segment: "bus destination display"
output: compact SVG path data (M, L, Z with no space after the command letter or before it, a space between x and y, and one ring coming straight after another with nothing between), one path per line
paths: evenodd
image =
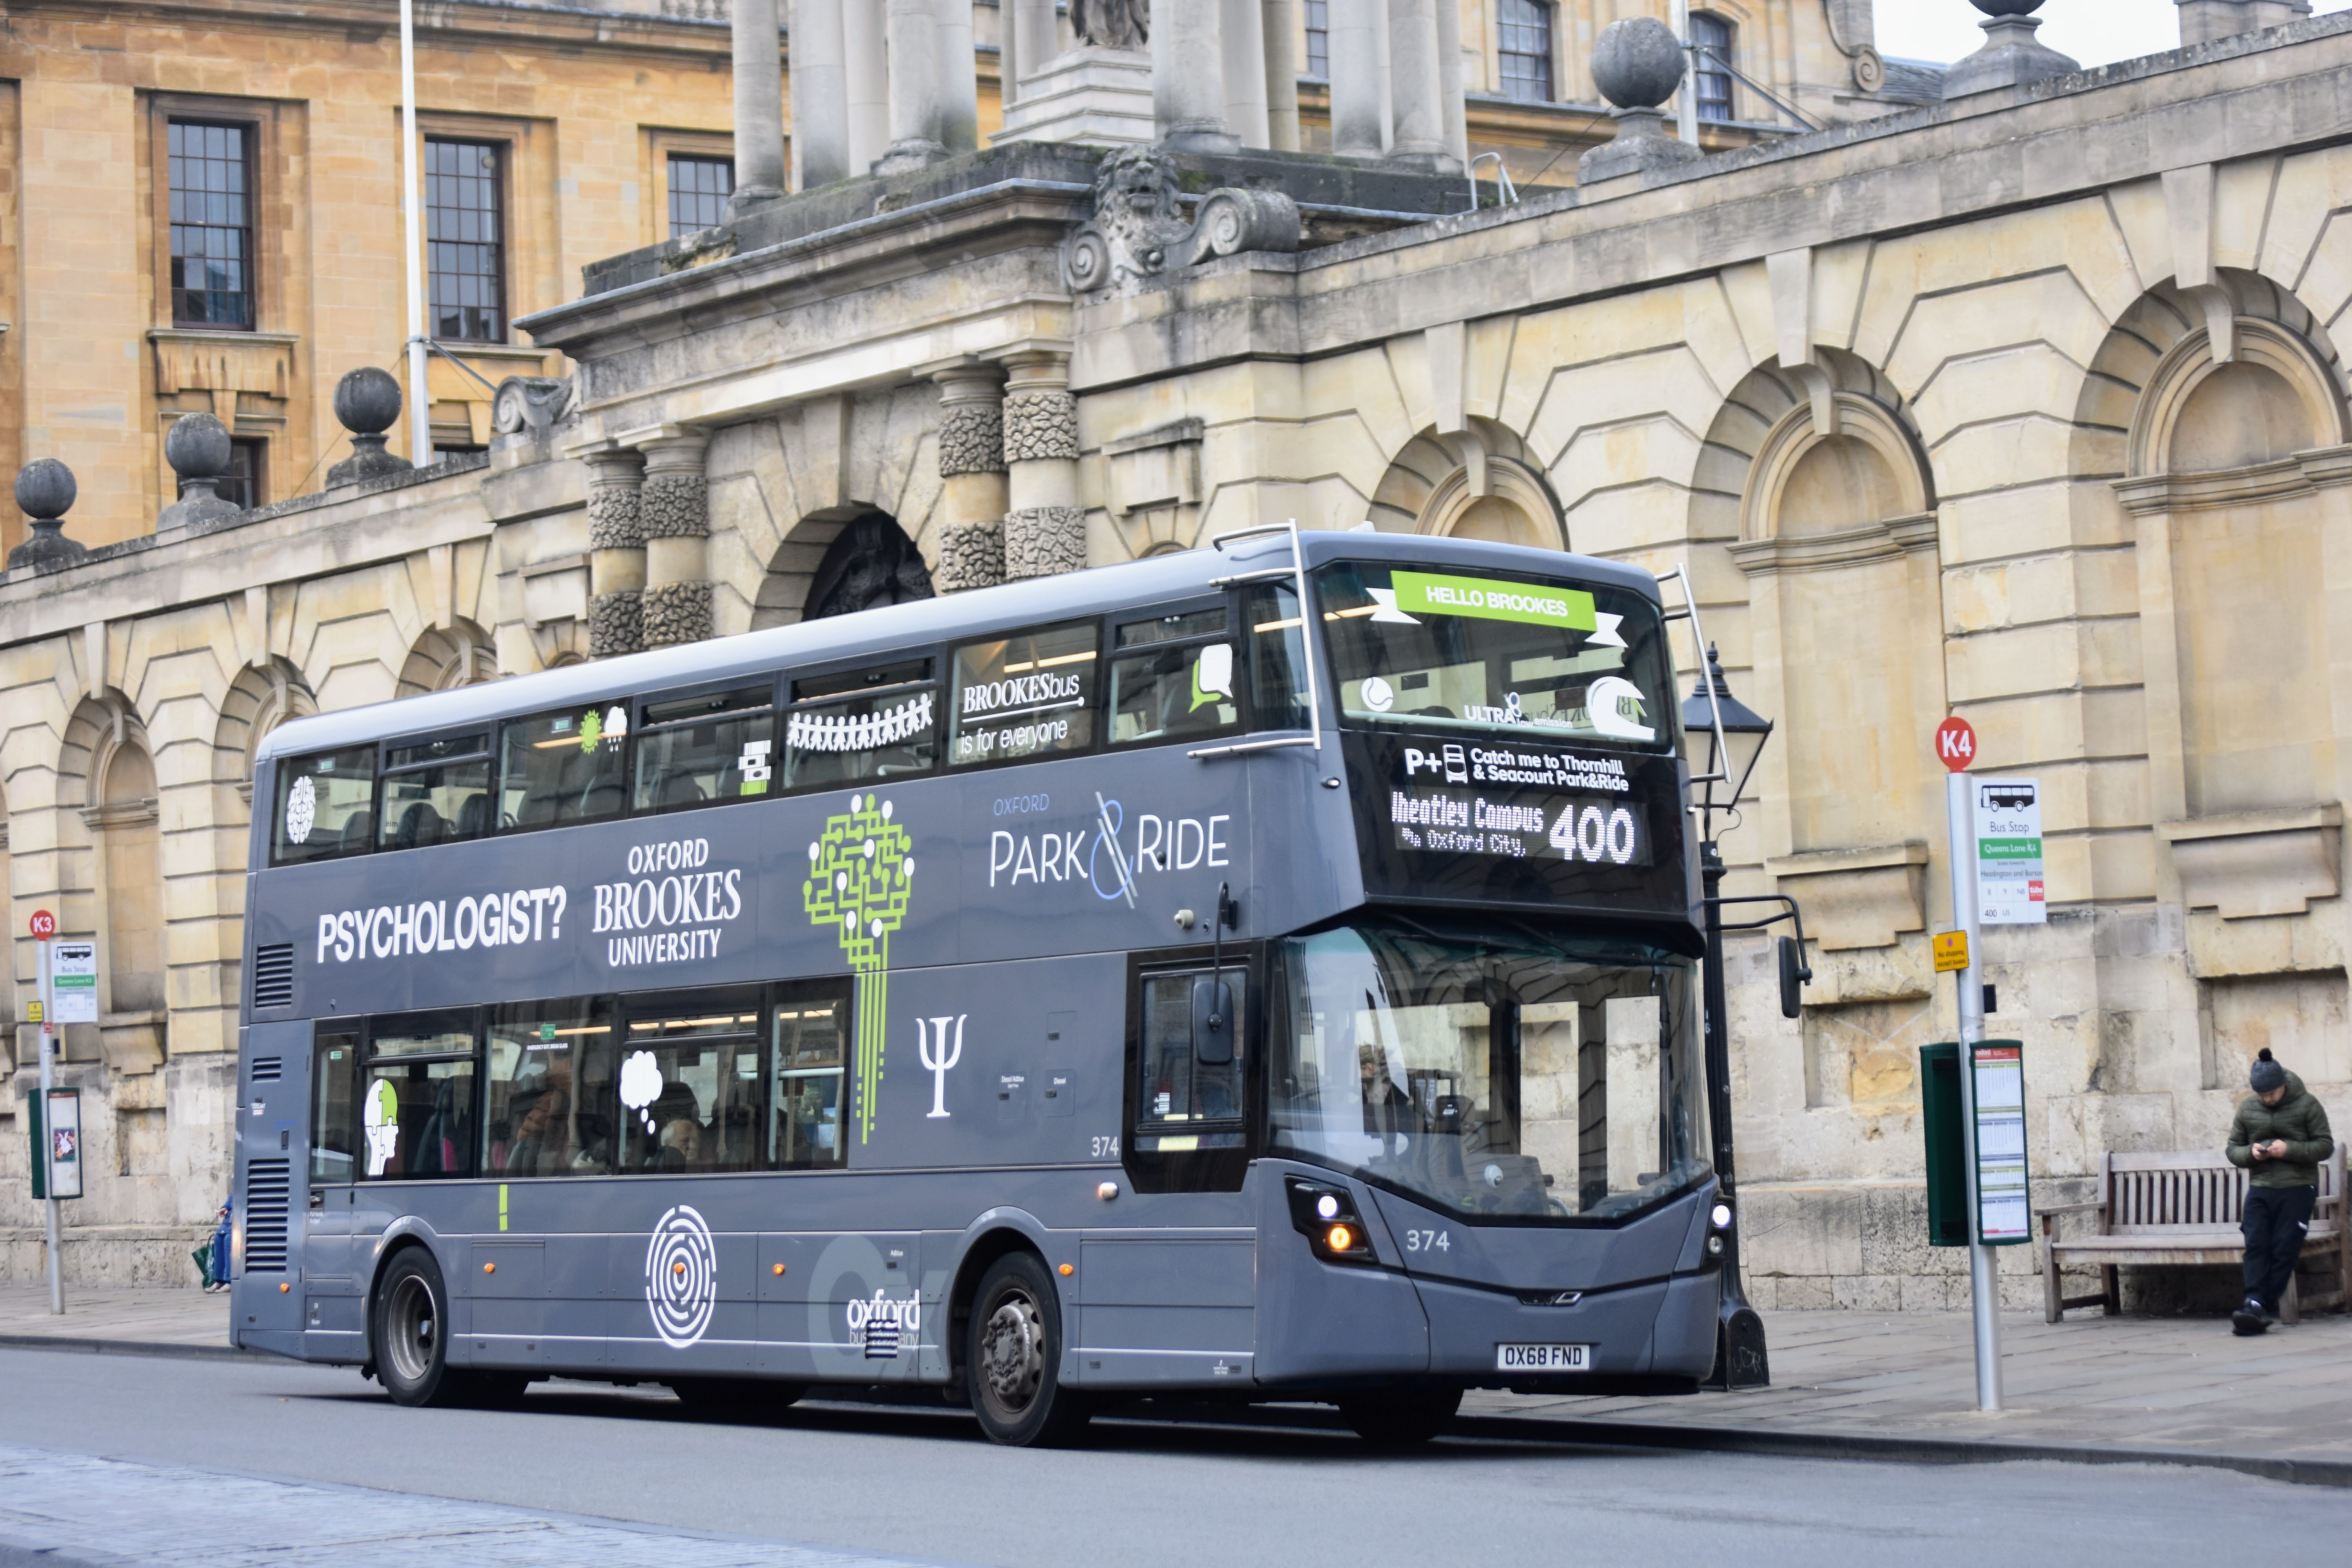
M1671 756L1570 749L1517 735L1453 740L1410 734L1346 736L1367 894L1508 902L1548 907L1606 902L1681 913L1689 896L1676 868L1682 850L1675 763Z

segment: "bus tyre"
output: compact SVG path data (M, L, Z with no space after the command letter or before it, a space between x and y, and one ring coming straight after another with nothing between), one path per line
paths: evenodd
M1044 1263L1034 1253L1013 1252L995 1261L983 1275L974 1299L965 1357L971 1405L990 1440L1012 1446L1062 1447L1079 1441L1092 1415L1090 1402L1081 1392L1062 1387L1058 1375L1063 1346L1058 1294Z
M1436 1391L1416 1391L1352 1396L1340 1402L1339 1409L1348 1425L1367 1443L1386 1447L1413 1447L1427 1443L1454 1417L1463 1396L1461 1389Z
M380 1381L395 1403L404 1406L448 1406L466 1403L471 1391L462 1372L446 1364L447 1289L431 1253L419 1246L403 1249L386 1268L379 1283L372 1320L374 1342L372 1349Z

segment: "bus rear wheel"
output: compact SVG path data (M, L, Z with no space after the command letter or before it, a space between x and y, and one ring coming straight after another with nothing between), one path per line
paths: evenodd
M404 1406L449 1406L469 1402L470 1387L463 1373L447 1365L447 1291L440 1271L428 1251L415 1247L403 1250L386 1268L379 1283L372 1319L374 1335L373 1358L380 1381L394 1402Z
M1032 1253L1015 1251L995 1261L983 1275L974 1300L965 1358L971 1405L984 1433L993 1441L1012 1446L1060 1447L1080 1440L1093 1414L1087 1395L1060 1384L1058 1373L1063 1348L1058 1294L1043 1262Z
M1433 1439L1457 1411L1464 1394L1457 1390L1417 1391L1352 1396L1340 1402L1340 1413L1350 1427L1367 1443L1384 1447L1417 1447Z

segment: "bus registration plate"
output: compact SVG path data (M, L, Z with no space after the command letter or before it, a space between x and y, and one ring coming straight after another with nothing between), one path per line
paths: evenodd
M1497 1370L1507 1372L1577 1372L1589 1370L1592 1346L1580 1343L1504 1343L1497 1346Z

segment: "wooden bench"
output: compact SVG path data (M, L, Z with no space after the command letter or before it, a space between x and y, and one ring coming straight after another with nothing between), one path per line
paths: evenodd
M2102 1157L2095 1201L2037 1208L2047 1321L2059 1322L2066 1308L2100 1304L2110 1316L2121 1310L2116 1271L2121 1265L2242 1265L2244 1245L2240 1225L2249 1173L2216 1152L2107 1153ZM2352 1226L2346 1223L2347 1145L2338 1139L2329 1158L2318 1166L2318 1195L2304 1253L2334 1257L2346 1310L2352 1310ZM2105 1286L2098 1295L2063 1297L2060 1270L2066 1266L2098 1266ZM2062 1238L2057 1223L2061 1215L2096 1215L2096 1232ZM2280 1309L2284 1322L2299 1321L2298 1292L2292 1277Z

